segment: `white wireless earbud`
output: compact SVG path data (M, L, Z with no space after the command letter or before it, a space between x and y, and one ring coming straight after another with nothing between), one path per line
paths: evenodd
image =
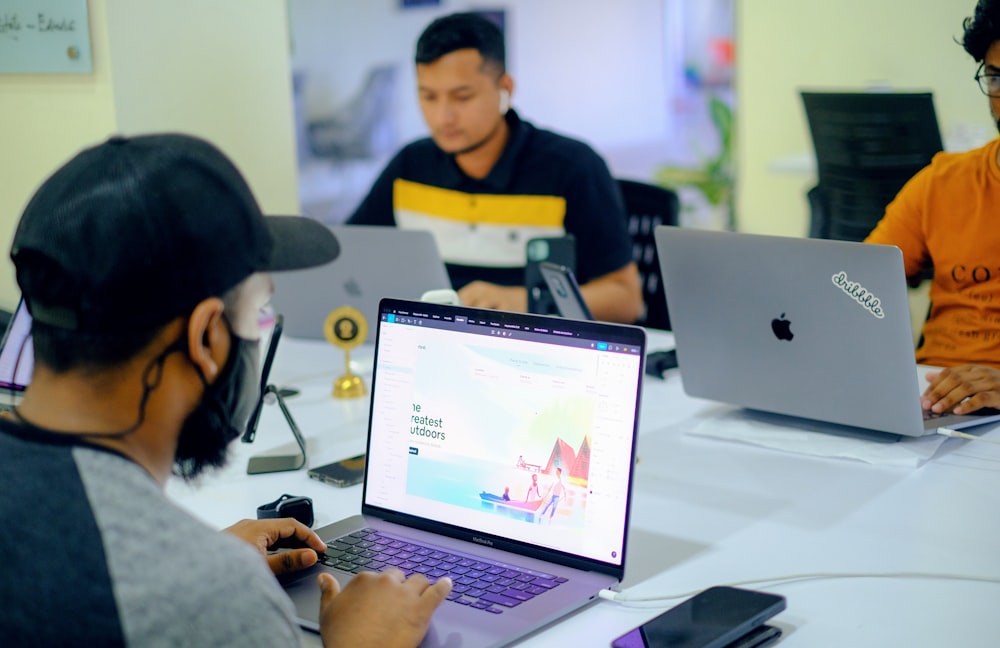
M500 92L499 111L501 115L505 115L508 111L510 107L510 93L505 89L501 89Z

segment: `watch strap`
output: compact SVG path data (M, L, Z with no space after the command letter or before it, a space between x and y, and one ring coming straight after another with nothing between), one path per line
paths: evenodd
M257 508L257 519L274 519L286 517L292 517L311 527L313 521L312 504L311 498L303 496L296 496L288 494L283 494L277 500L262 505Z

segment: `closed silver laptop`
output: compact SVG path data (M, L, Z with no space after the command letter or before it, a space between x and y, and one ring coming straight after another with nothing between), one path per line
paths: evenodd
M660 225L654 232L684 388L691 395L764 411L905 436L921 436L942 427L957 428L999 420L1000 416L949 416L925 421L919 398L924 387L918 380L902 254L897 247L835 240L797 238L699 230Z

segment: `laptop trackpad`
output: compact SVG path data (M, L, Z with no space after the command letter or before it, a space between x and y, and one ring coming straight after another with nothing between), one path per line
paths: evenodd
M484 615L479 627L469 625L466 608L445 601L435 612L426 635L419 645L424 648L460 648L464 646L479 646L492 644L501 636L503 623L499 615ZM319 632L319 615L321 596L316 577L321 570L326 570L336 578L343 589L351 579L352 575L325 568L320 564L309 569L279 578L287 594L294 602L298 616L297 620L302 627L313 632ZM462 632L457 632L455 628L462 628Z

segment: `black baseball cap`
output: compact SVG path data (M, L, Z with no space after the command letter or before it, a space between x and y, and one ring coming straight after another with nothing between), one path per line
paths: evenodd
M16 267L18 283L34 320L59 328L98 334L152 329L190 311L202 299L223 294L253 273L307 268L331 262L339 253L339 244L330 229L318 221L297 216L264 216L243 176L224 153L204 139L182 134L158 134L130 137L117 136L77 154L42 184L26 206L14 236L10 256Z

